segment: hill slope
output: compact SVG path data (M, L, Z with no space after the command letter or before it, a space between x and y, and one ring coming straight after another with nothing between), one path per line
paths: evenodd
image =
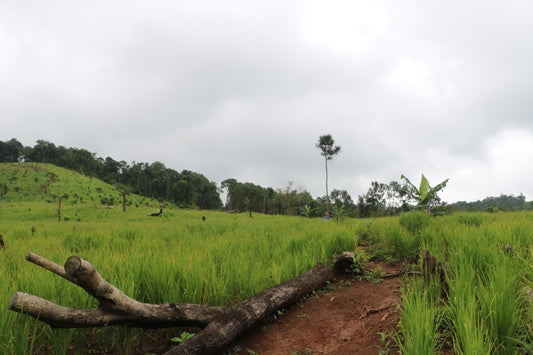
M73 171L50 164L42 163L0 163L0 186L2 190L1 199L8 202L55 202L58 196L62 196L62 201L73 204L84 203L111 205L120 205L122 201L122 192L114 186L106 183L96 178L88 177ZM144 204L152 204L153 200L133 194L128 194L127 201L128 205L133 204L137 206Z

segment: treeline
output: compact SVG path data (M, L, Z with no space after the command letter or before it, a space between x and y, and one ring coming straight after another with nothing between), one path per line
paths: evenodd
M144 163L117 161L110 157L101 158L84 149L67 148L39 139L33 147L24 146L14 138L6 142L0 141L0 162L32 162L49 163L76 171L89 176L97 177L127 193L133 193L163 201L171 202L182 207L194 207L204 209L224 209L231 211L313 217L324 216L327 206L325 197L313 198L309 192L301 189L294 189L291 180L285 188L264 187L248 182L240 182L232 178L222 181L220 188L201 174L186 170L180 172L167 168L162 162ZM387 184L374 181L366 193L359 195L355 203L346 190L333 189L330 194L330 218L393 216L412 209L414 205L405 182L392 181ZM513 211L533 209L533 202L526 202L524 195L514 196L502 195L498 197L488 197L481 201L471 202L460 201L447 206L437 195L429 208L434 211L468 210L473 211ZM223 204L220 195L221 191L225 193L225 200Z
M283 188L274 189L270 187L265 188L249 182L241 183L234 179L227 179L222 182L221 186L226 193L226 200L225 205L228 210L232 211L249 212L249 213L256 212L268 214L275 214L310 217L324 216L327 207L325 198L321 198L313 199L310 193L304 190L293 188L293 182L289 181L287 186ZM357 209L347 192L334 189L329 196L332 203L330 207L332 217L342 217L347 216L356 217L357 213Z
M162 162L144 163L118 161L110 157L101 158L84 149L69 148L39 139L33 147L24 146L14 138L6 142L0 141L0 162L31 162L48 163L73 170L89 176L97 177L106 182L115 185L123 191L174 203L184 207L195 207L203 209L219 209L223 207L227 210L251 213L255 212L269 214L298 215L310 217L323 216L326 209L326 198L313 199L309 192L291 188L293 183L289 182L288 186L280 189L267 188L248 182L240 182L231 178L222 182L221 189L201 174L186 170L179 172L166 167ZM333 190L330 194L332 217L357 216L357 207L345 190ZM226 200L223 206L220 195L223 190L226 194Z
M201 174L186 170L180 172L167 168L162 162L146 163L138 163L134 162L130 164L124 161L117 161L110 157L103 159L84 149L72 148L66 148L44 140L38 140L33 147L24 146L14 138L6 142L0 141L0 162L29 162L48 163L73 170L89 176L97 177L106 182L115 185L124 192L137 194L174 203L181 206L187 206L205 209L216 209L221 208L222 204L216 183L210 181Z
M411 199L408 193L408 189L405 183L402 184L396 181L391 181L389 184L373 181L370 187L366 193L358 196L358 211L359 217L394 216L414 208L410 203ZM440 198L437 197L435 206L441 203Z
M533 210L533 201L526 202L526 198L522 193L518 196L508 195L503 194L498 197L489 197L473 202L460 201L450 205L454 210L475 211L485 211L489 212L506 211L512 211Z
M368 191L364 195L360 195L358 201L358 217L389 216L396 215L414 209L407 192L407 185L393 181L388 184L373 181ZM460 201L450 204L443 203L438 195L429 207L430 211L437 214L442 213L450 213L454 211L485 212L512 211L533 210L533 201L526 202L526 197L522 194L518 196L508 195L503 194L498 197L489 197L473 202Z

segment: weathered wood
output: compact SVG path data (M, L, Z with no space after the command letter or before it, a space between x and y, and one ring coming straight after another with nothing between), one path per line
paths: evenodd
M54 327L63 328L97 327L111 325L124 325L144 327L148 328L153 327L159 328L177 326L205 326L221 313L222 308L199 305L167 303L158 305L142 303L130 298L121 291L101 277L92 264L76 256L69 257L63 270L60 266L34 253L29 253L25 259L55 273L81 287L100 302L97 309L79 310L60 306L36 296L19 292L14 293L10 300L9 309L15 311L27 314L49 324Z
M178 346L170 350L167 354L212 354L224 348L243 333L277 310L285 308L295 303L305 295L321 287L334 277L333 269L326 265L318 263L315 267L303 274L271 288L263 291L246 300L227 308L181 303L150 304L142 303L132 299L100 276L96 269L91 263L76 256L71 256L66 262L64 268L33 253L29 253L26 259L68 280L81 287L99 302L99 306L94 309L81 310L64 307L36 296L16 291L9 301L9 309L32 316L57 328L69 328L98 327L112 325L124 325L148 328L160 328L178 326L193 326L204 328L200 333Z
M125 325L134 327L153 328L161 328L179 326L191 326L204 327L223 312L223 308L200 305L181 303L180 304L168 303L158 305L141 303L132 306L129 313L122 313L118 308L107 309L102 307L82 310L63 307L44 299L27 293L15 292L10 299L9 306L10 310L29 315L50 325L54 328L77 328L100 327L112 325Z
M443 261L438 262L435 256L431 256L429 250L424 250L423 253L422 272L424 279L424 284L429 285L431 277L438 277L440 284L440 297L445 300L447 299L449 290L446 278L446 267Z
M334 267L335 272L340 273L345 273L354 263L354 259L356 255L356 253L351 251L343 251L343 252L337 255L336 257L336 261Z
M77 280L66 273L65 269L59 265L52 262L34 253L30 252L25 256L26 260L35 264L62 277L71 282L75 284L79 284Z
M263 291L244 301L226 309L224 313L197 335L167 352L168 355L187 354L211 354L226 347L242 333L252 328L267 316L279 309L285 308L295 303L305 295L316 289L320 288L328 281L334 278L334 274L332 268L326 265L318 263L315 267L304 274L289 280L279 285Z

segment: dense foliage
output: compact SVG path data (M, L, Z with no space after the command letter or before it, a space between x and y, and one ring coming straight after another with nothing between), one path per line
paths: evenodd
M67 148L39 139L34 147L25 147L15 139L5 142L0 142L0 162L29 162L48 163L73 170L89 176L97 177L104 181L118 186L124 191L170 202L184 206L194 206L204 209L216 209L222 206L216 184L201 174L186 170L180 173L167 167L161 162L147 163L140 163L134 162L130 164L124 161L117 161L110 157L103 159L84 149L72 148Z

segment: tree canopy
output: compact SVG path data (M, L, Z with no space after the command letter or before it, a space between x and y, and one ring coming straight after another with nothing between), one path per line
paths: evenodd
M329 214L330 199L329 197L328 186L328 161L333 159L333 157L341 152L341 147L335 144L335 142L331 134L327 134L319 137L316 147L321 151L321 155L325 158L326 183L326 210Z

